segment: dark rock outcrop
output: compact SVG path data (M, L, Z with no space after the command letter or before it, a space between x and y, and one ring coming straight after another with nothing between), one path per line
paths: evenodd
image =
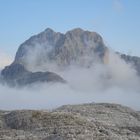
M70 105L63 106L51 112L47 111L24 110L12 111L0 111L0 139L7 140L7 139L12 140L94 140L140 140L140 113L131 109L130 108L115 104L100 103L96 104L97 103L90 103L92 104Z
M5 67L5 68L1 73L3 80L7 83L12 86L18 85L22 86L35 83L40 82L60 82L65 83L65 80L58 75L52 72L30 72L24 68L24 66L20 64L16 64L14 63L9 66Z

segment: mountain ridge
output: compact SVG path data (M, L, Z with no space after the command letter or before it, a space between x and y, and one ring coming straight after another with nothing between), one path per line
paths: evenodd
M104 44L101 36L95 32L85 31L80 28L75 28L75 29L68 31L64 34L59 32L55 32L51 29L47 29L43 32L42 32L37 35L33 36L27 40L22 44L20 46L16 54L15 61L15 62L19 62L25 64L23 65L27 65L28 63L26 64L26 57L30 56L33 53L29 51L31 49L35 51L38 50L36 51L42 50L42 52L36 52L37 56L36 55L33 59L36 63L40 60L44 62L41 63L46 63L48 59L53 62L55 61L57 65L68 65L76 61L81 61L77 59L79 59L85 55L86 58L88 55L92 55L92 57L98 57L99 60L101 56L102 57L103 57L105 49L107 49ZM43 58L43 61L42 58L40 58L44 56L47 56ZM43 54L40 56L38 55ZM35 59L38 58L37 60Z
M15 59L11 65L9 66L16 66L12 64L16 64L23 65L26 70L30 72L37 72L41 71L44 72L48 71L56 73L57 71L70 66L70 65L74 65L83 67L88 68L94 64L95 63L104 64L106 65L111 58L109 58L110 51L104 43L103 39L102 38L98 33L85 30L78 28L73 29L64 33L56 32L49 28L46 29L46 30L42 32L31 37L19 46L19 47L16 53ZM133 66L133 67L137 72L139 76L140 74L140 58L138 57L134 57L127 55L119 53L115 54L127 63ZM2 76L4 77L7 75L3 75L2 71ZM5 69L2 70L4 71Z

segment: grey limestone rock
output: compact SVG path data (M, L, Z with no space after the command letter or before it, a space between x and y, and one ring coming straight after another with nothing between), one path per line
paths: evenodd
M82 29L78 28L68 31L65 33L56 32L49 28L46 29L46 30L38 34L33 36L20 45L15 57L14 61L11 65L6 67L1 73L4 81L13 85L26 85L31 84L37 82L66 82L63 78L55 73L56 72L71 65L76 65L89 68L92 64L97 63L103 63L105 64L108 59L107 54L108 56L109 50L105 45L102 38L98 33L94 32L86 31ZM117 53L120 57L133 66L136 70L139 75L140 73L140 57L133 57L128 55ZM2 81L1 76L0 77L0 81Z
M34 65L33 67L41 66L45 64L49 66L49 63L54 63L55 65L62 66L66 66L74 63L79 65L83 64L87 66L88 65L94 61L102 61L102 59L107 48L104 44L103 40L101 36L95 32L85 31L79 28L74 29L65 33L65 34L53 31L53 30L49 28L37 35L33 36L26 41L22 44L20 46L16 54L15 61L17 63L21 63L26 67L30 67L30 64Z
M19 64L14 64L14 63L9 66L5 67L5 69L3 69L1 74L3 79L3 81L4 81L9 85L14 86L18 85L16 86L24 86L30 84L42 82L59 82L64 83L66 82L63 78L56 74L52 72L31 72L25 69L23 65Z
M0 111L0 139L7 140L65 140L140 140L140 113L129 108L117 104L97 103L92 103L90 104L70 105L66 105L56 109L52 111L40 110L26 110L4 111Z

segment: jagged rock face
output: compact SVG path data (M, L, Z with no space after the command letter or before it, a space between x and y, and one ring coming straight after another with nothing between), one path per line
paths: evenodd
M109 50L105 45L101 36L95 32L85 31L79 28L74 29L65 33L65 34L57 32L55 32L51 29L48 28L43 32L30 38L22 44L20 45L15 58L14 62L22 64L25 68L31 71L44 71L48 70L51 71L55 71L56 68L65 68L65 66L74 65L82 66L87 67L91 66L94 62L96 63L100 62L107 63L108 56ZM118 55L128 63L129 63L134 66L134 67L137 71L139 75L140 73L140 58L118 53Z
M140 113L131 109L130 108L115 104L109 104L103 103L97 104L93 103L91 104L71 105L63 106L51 112L45 111L22 110L20 111L0 111L0 139L7 140L7 139L12 140L70 140L109 140L140 140Z
M20 77L24 77L23 76L28 74L28 71L25 69L23 65L19 64L13 64L15 63L11 64L10 66L6 66L2 71L2 75L3 75L5 79L16 79Z
M55 65L60 66L64 66L72 64L84 65L88 66L89 65L94 61L102 61L104 56L104 54L107 48L106 48L100 35L94 32L85 31L79 28L72 30L64 34L57 32L55 32L51 29L47 29L43 32L39 34L32 37L23 43L19 48L16 54L15 61L16 63L20 63L22 64L29 69L33 70L34 68L39 67L45 67L50 68L50 65L54 64ZM31 67L32 64L32 69Z
M112 57L108 57L110 52L108 48L105 46L101 36L98 34L94 32L85 31L79 28L66 32L65 34L64 34L57 32L55 32L51 29L47 29L43 32L37 35L33 36L22 44L20 46L16 54L15 60L14 61L11 65L7 67L2 71L2 76L5 78L3 79L9 82L7 83L16 83L21 85L25 85L36 82L41 81L41 82L46 81L64 81L61 77L52 72L57 72L60 70L67 68L72 65L80 66L88 68L93 65L95 61L95 63L100 63L107 64L111 58ZM128 63L132 64L137 71L140 76L140 58L138 57L133 57L122 54L117 54ZM40 71L46 72L46 73L41 73ZM46 71L51 71L51 72L47 73Z
M60 82L65 83L65 80L58 75L52 72L30 72L24 68L24 66L20 64L16 64L14 63L9 66L5 67L5 68L2 72L2 77L5 82L12 86L18 85L22 86L35 83L40 82Z

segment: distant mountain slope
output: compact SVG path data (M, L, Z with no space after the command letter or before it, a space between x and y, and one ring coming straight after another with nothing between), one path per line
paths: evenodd
M101 104L92 103L91 104L69 105L63 106L51 112L43 110L37 111L29 110L7 111L0 111L0 139L6 140L10 139L11 140L69 140L108 140L140 140L140 113L131 109L130 108L115 104L99 103Z

